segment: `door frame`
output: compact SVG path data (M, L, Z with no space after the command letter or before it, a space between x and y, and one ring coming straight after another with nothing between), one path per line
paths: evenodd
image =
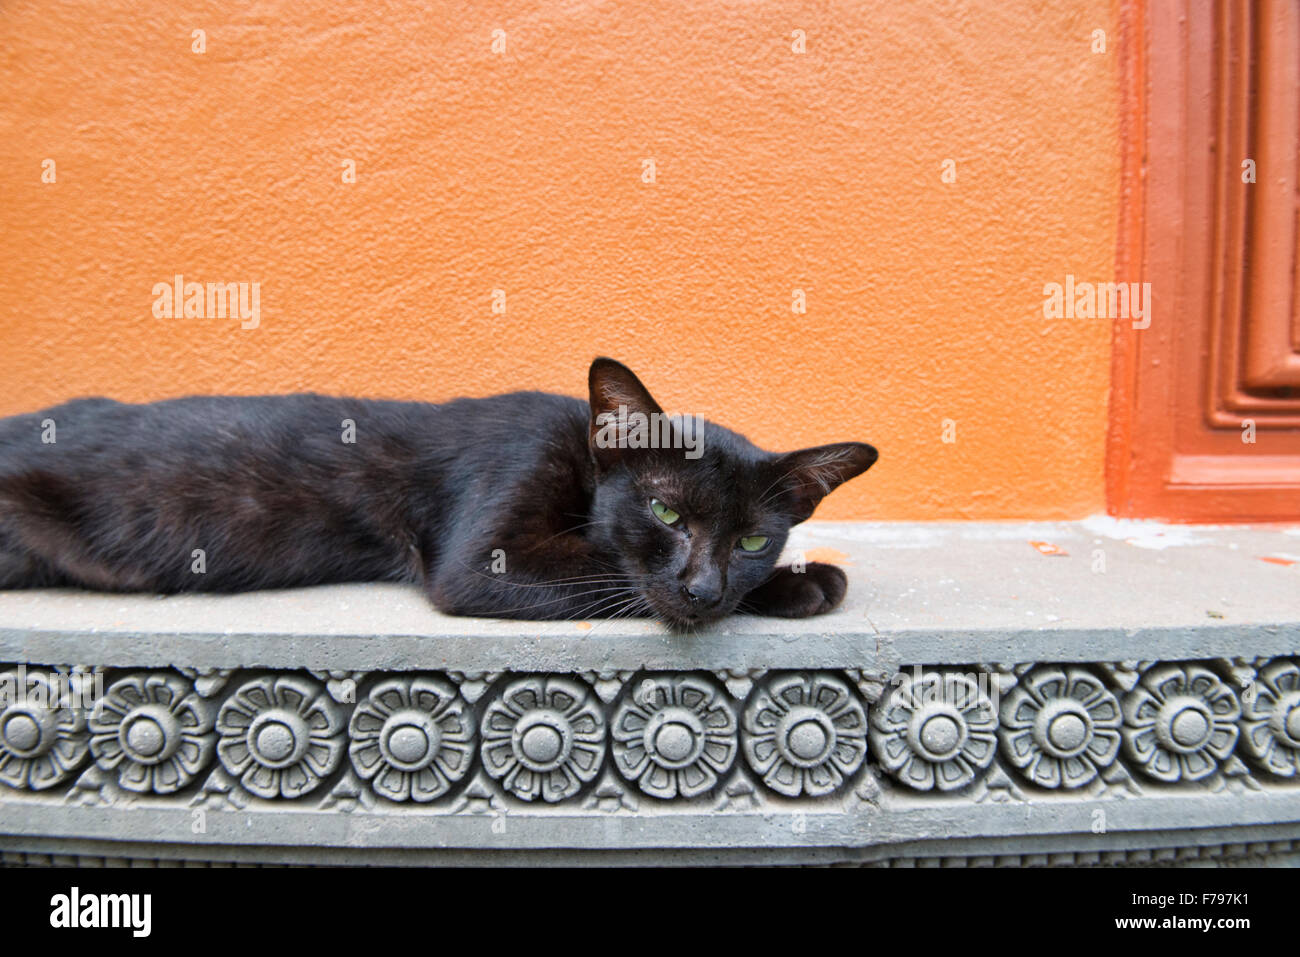
M1300 520L1300 390L1290 387L1300 355L1300 318L1296 297L1296 197L1300 103L1300 11L1288 0L1241 4L1235 0L1123 0L1120 5L1121 191L1116 280L1150 282L1151 315L1146 329L1127 318L1114 320L1111 407L1106 469L1108 510L1112 515L1189 522L1255 522ZM1256 183L1242 182L1242 158L1255 160Z

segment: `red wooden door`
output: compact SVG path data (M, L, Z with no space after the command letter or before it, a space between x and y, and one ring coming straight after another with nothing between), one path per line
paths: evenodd
M1117 319L1108 466L1108 499L1112 514L1184 521L1259 521L1300 519L1300 318L1297 191L1300 150L1300 5L1294 0L1160 0L1124 5L1124 196L1117 279L1150 282L1150 325Z

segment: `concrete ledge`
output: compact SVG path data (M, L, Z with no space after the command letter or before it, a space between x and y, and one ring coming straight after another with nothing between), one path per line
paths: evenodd
M0 846L11 855L303 863L554 862L995 863L1204 863L1222 858L1293 862L1300 827L1300 529L1179 528L1098 520L1071 525L813 525L801 530L790 551L843 564L852 581L846 605L833 615L797 622L738 617L690 638L669 634L654 622L518 623L441 617L414 588L362 585L236 596L125 596L56 592L0 592L0 669L25 696L0 713ZM73 677L103 691L88 702Z

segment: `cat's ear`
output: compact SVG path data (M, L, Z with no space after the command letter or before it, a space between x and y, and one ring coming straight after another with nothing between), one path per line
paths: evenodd
M808 448L779 456L772 464L775 485L783 487L783 499L796 524L807 520L824 497L841 484L868 470L878 458L878 452L872 445L856 442L848 442Z
M601 471L613 467L628 451L627 432L629 428L637 428L637 421L648 423L653 415L663 415L662 411L648 391L632 371L622 364L612 359L601 357L594 360L589 371L589 446Z

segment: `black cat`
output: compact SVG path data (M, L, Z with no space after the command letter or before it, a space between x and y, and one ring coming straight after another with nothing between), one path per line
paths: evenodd
M739 610L790 618L829 612L843 599L847 578L834 566L810 562L801 572L774 565L792 526L807 519L827 492L873 465L877 451L865 443L834 444L781 455L763 452L735 432L692 418L667 419L636 376L619 362L600 357L589 368L590 402L535 391L434 404L297 395L265 397L191 397L138 406L91 398L0 421L0 589L67 586L119 591L233 591L355 581L422 582L434 605L445 613L529 619L655 616L680 629Z

